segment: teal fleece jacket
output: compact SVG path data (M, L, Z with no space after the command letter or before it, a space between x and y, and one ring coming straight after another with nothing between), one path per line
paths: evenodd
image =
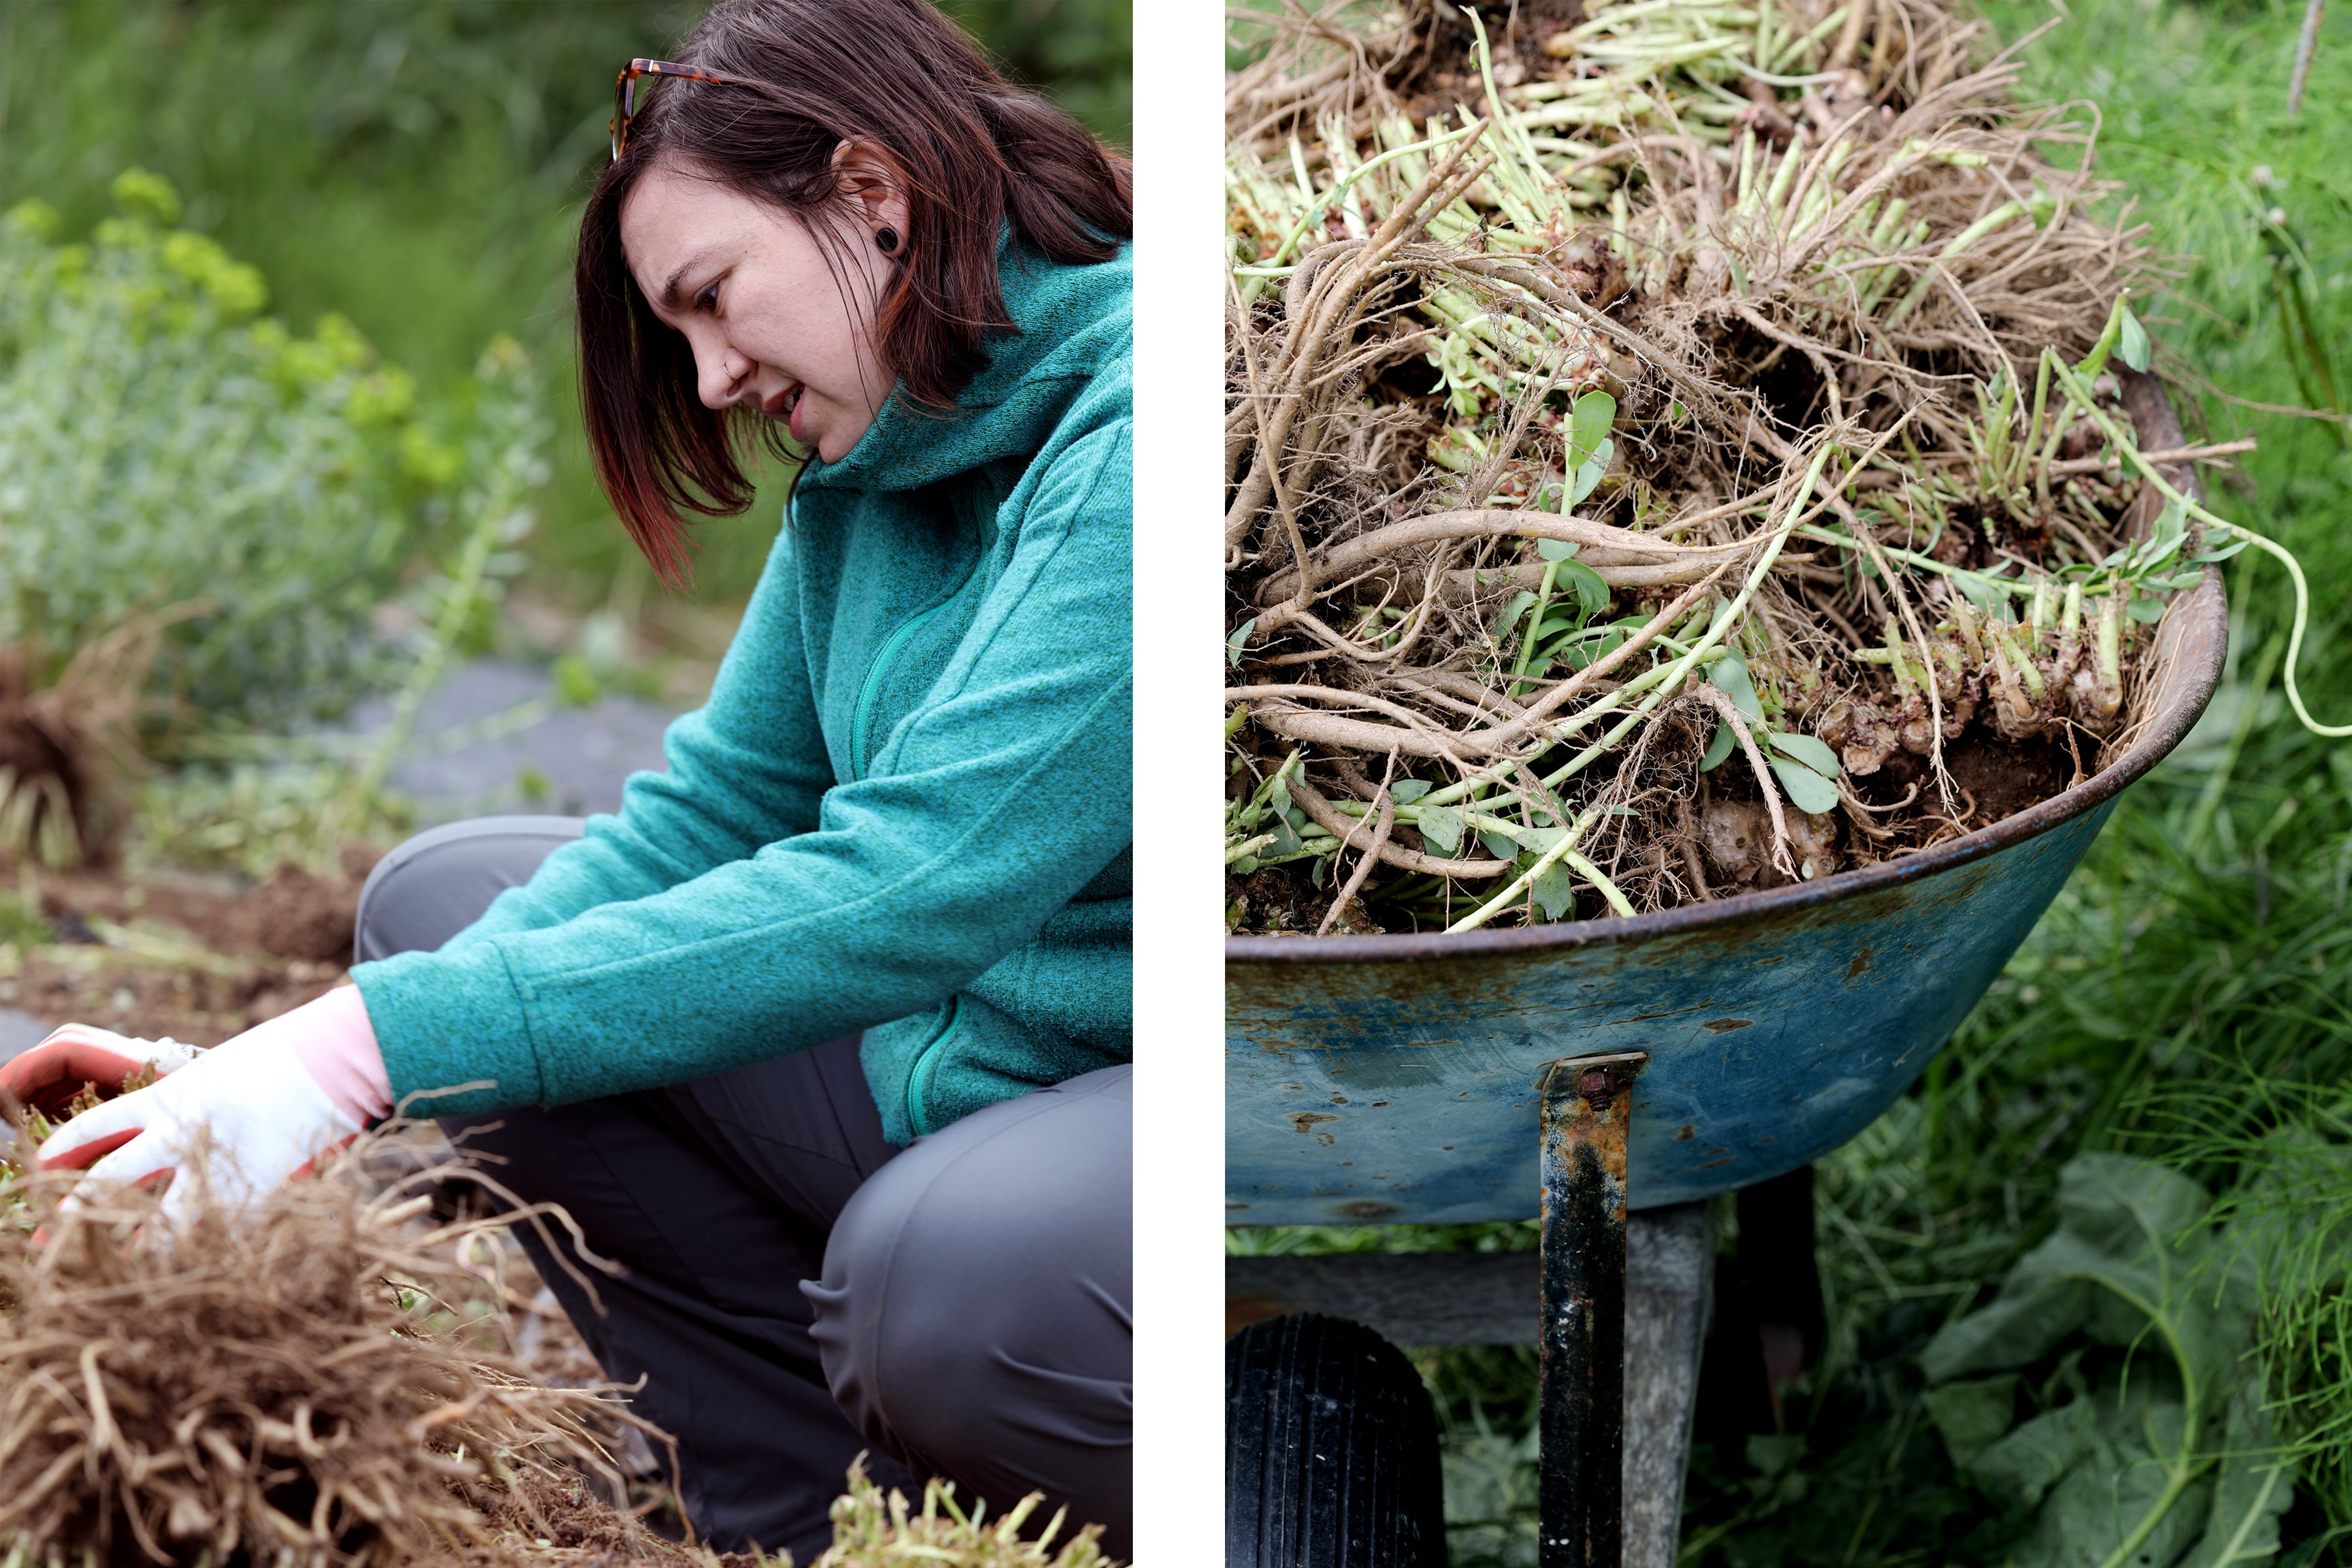
M680 1082L864 1031L863 1064L889 1139L901 1144L987 1105L1131 1057L1131 269L1128 252L1100 266L1063 267L1009 246L1000 256L1004 295L1020 333L999 335L954 417L922 414L895 398L840 463L810 462L707 706L675 721L664 737L668 771L633 775L617 815L601 816L446 946L354 967L395 1095L489 1083L416 1103L416 1112L444 1115L555 1104Z

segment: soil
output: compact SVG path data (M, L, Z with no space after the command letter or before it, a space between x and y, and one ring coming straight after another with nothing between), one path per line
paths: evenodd
M83 1022L142 1037L169 1037L193 1045L212 1046L319 995L341 980L348 967L358 894L376 853L355 846L346 853L341 876L320 877L287 863L257 884L236 879L155 872L135 877L120 869L39 870L0 858L0 889L13 890L57 931L58 943L27 949L0 947L0 1003L49 1023Z

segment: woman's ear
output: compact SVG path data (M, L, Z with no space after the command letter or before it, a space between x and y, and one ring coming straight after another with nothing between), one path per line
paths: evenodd
M875 144L860 138L842 141L831 157L833 170L856 224L863 229L866 241L887 257L903 255L908 237L909 206L898 169L886 153Z

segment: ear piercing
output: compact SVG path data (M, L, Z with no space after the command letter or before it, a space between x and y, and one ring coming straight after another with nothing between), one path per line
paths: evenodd
M899 248L899 237L892 227L885 226L876 231L875 238L878 248L887 256L895 256Z

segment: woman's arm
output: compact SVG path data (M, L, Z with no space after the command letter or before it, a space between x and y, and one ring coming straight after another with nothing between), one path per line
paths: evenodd
M678 829L711 864L690 879L656 889L634 844L612 831L581 856L604 878L643 877L637 896L589 907L556 925L489 931L438 953L409 953L354 969L397 1094L489 1079L497 1089L435 1100L439 1115L571 1100L679 1081L790 1051L935 1006L1028 939L1131 839L1131 503L1129 425L1122 419L1072 445L1042 479L1012 558L930 701L903 721L879 752L872 775L825 793L813 830L752 847L715 817ZM761 736L729 734L728 762L749 760Z
M501 892L480 918L438 950L452 954L495 936L556 926L593 907L645 898L756 853L761 847L816 827L819 800L834 782L810 688L788 529L779 537L744 615L746 632L730 645L706 705L674 721L663 737L667 772L640 772L627 781L617 815L591 816L582 838L551 854L527 884Z

